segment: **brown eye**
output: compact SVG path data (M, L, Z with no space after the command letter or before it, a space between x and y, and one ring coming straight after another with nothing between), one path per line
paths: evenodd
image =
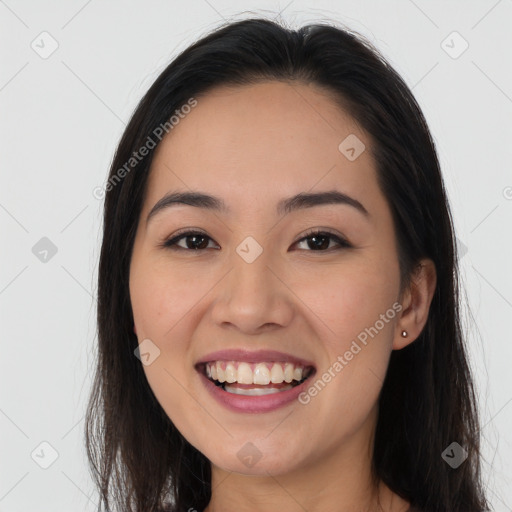
M207 249L209 244L212 239L204 233L196 231L190 231L188 232L182 233L168 240L162 244L165 247L175 250L194 250L194 251ZM181 244L182 240L185 243Z
M309 250L323 252L329 249L347 248L352 246L348 242L339 236L333 233L324 231L312 231L296 243L299 244L305 241ZM331 242L334 241L337 246L331 247Z

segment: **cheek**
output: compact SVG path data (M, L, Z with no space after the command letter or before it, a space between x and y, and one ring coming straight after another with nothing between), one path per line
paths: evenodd
M178 429L188 432L192 429L191 417L200 424L204 413L191 393L183 391L191 389L191 381L194 376L190 350L190 342L193 338L195 325L203 312L202 302L212 286L212 275L198 274L199 264L194 269L192 265L171 266L168 262L156 258L151 261L147 260L139 264L137 260L133 260L130 278L130 294L133 313L138 332L139 342L147 338L158 347L158 355L151 364L142 366L152 391L162 407ZM205 424L203 428L212 428L211 424Z
M356 428L376 401L387 371L397 313L392 307L396 300L399 283L398 269L391 261L388 266L379 261L360 261L334 266L327 271L303 273L303 278L294 282L294 289L307 307L304 310L321 342L323 358L315 380L316 385L312 385L305 396L303 402L316 401L316 407L322 408L326 403L332 408L328 415L342 415L350 420L352 427Z
M171 358L168 353L163 353L152 365L144 367L144 371L149 384L157 400L164 411L173 424L191 444L202 451L207 447L203 447L204 439L204 433L208 432L217 439L225 435L220 423L205 412L204 404L191 388L189 379L190 375L183 362L183 354L173 353Z
M197 270L200 266L196 266L196 271L191 268L180 266L171 267L168 263L156 260L141 266L134 265L130 280L130 291L132 308L135 320L141 334L148 337L162 338L191 312L195 309L211 287L211 275L201 275Z
M201 290L183 282L183 278L178 279L176 275L168 273L164 276L155 271L147 272L134 280L132 305L136 322L140 332L138 337L140 342L144 338L149 338L158 348L158 355L151 364L142 366L150 388L164 411L179 431L187 434L187 439L195 445L197 441L193 436L195 432L212 431L212 424L206 422L204 412L191 389L191 380L193 376L193 370L190 358L190 342L194 333L192 319L195 313L194 306L205 293Z
M397 269L370 261L349 262L318 271L313 269L309 272L302 272L300 278L294 277L292 288L310 312L308 316L317 324L327 340L339 351L362 332L374 325L396 300L399 281ZM385 327L378 323L379 331L389 332L391 322L385 322Z

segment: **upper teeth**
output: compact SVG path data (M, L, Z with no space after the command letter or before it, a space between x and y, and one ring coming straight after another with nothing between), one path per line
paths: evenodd
M304 367L290 363L272 362L252 363L229 361L214 361L206 364L206 373L209 378L222 382L233 383L266 385L270 383L280 384L284 382L289 383L293 380L300 381L303 379Z

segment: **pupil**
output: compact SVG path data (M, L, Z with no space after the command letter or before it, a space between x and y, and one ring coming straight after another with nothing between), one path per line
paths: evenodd
M316 242L315 241L313 245L310 245L310 248L315 250L324 248L324 249L328 248L329 244L329 240L327 236L323 235L317 235L310 237L310 240L314 240L318 241L319 238L323 241L319 243Z
M206 248L207 244L209 243L204 243L206 241L206 237L199 235L192 235L187 238L187 247L190 249L199 249ZM201 244L196 244L196 242L192 242L190 243L188 242L192 239L196 240L198 239L202 239L203 243Z

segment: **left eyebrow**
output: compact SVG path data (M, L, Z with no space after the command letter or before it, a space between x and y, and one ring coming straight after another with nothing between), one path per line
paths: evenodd
M315 193L300 193L288 198L279 201L277 205L277 211L278 215L284 215L301 209L330 204L341 204L351 206L361 213L366 217L371 217L366 208L357 200L346 194L335 190L328 191ZM224 213L230 213L230 210L222 199L200 192L195 191L193 192L176 192L168 193L155 204L149 213L146 220L146 224L159 212L178 204L183 204L200 208L207 209Z
M366 217L370 217L370 215L366 208L357 200L346 194L335 190L316 193L300 193L287 199L282 200L278 203L277 210L279 215L287 214L293 211L300 209L330 204L342 204L352 206Z

